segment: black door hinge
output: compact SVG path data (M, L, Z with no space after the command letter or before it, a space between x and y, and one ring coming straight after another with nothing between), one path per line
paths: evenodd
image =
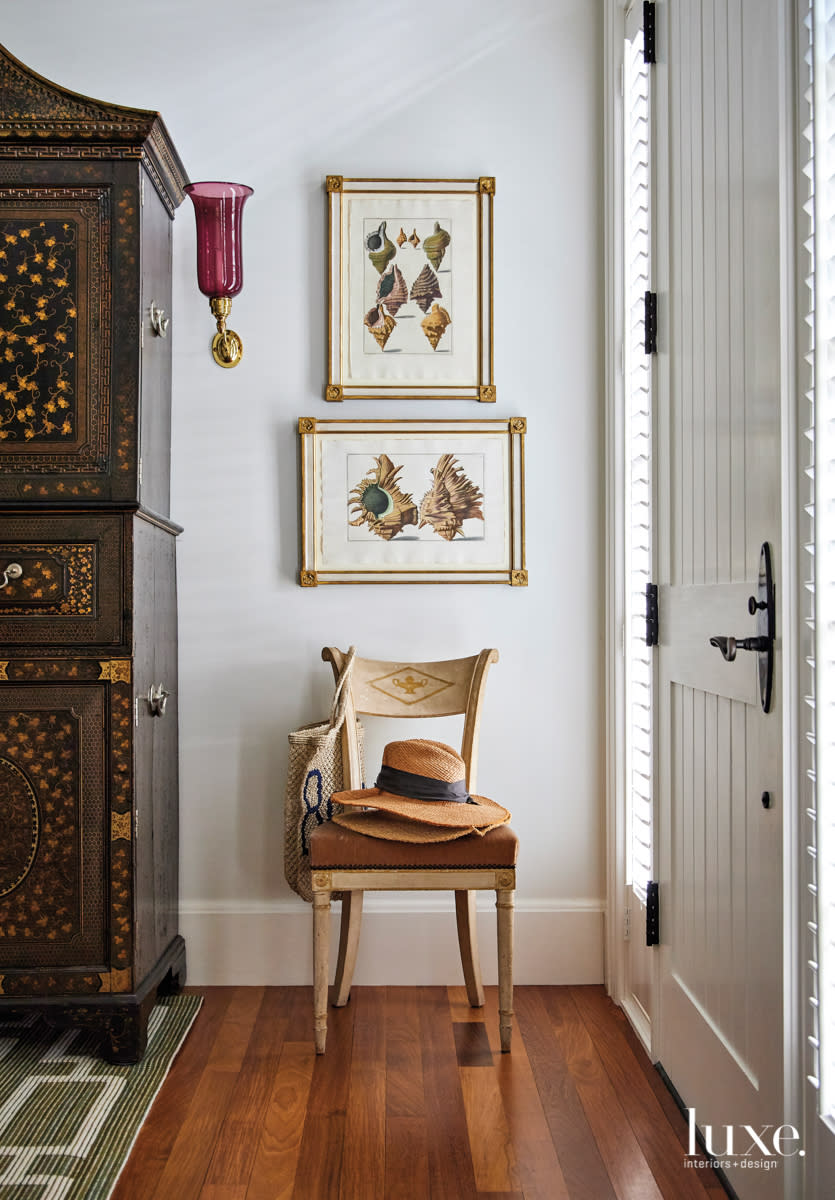
M649 354L657 354L657 293L646 291L644 297L644 353Z
M646 631L645 642L647 646L654 646L658 644L659 636L658 595L658 586L649 582L646 586Z
M643 32L644 36L643 59L645 63L655 63L655 4L649 0L644 0L643 9Z
M658 882L649 881L647 885L646 937L646 943L647 947L659 944L659 899Z

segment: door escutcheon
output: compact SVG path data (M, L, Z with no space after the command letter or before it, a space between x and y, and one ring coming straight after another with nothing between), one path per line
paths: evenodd
M719 635L710 638L710 645L719 649L726 661L735 662L738 650L757 652L761 707L765 713L770 711L773 682L773 651L776 626L775 609L775 594L770 547L768 543L763 543L761 549L757 590L757 595L748 598L748 612L757 618L757 636L738 638L728 635Z

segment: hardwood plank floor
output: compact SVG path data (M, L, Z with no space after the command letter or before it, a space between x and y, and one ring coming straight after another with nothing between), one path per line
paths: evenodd
M470 1009L463 988L357 987L345 1009L329 1009L327 1054L317 1057L313 1049L311 988L194 988L205 996L205 1004L154 1105L113 1194L113 1200L443 1200L716 1200L725 1194L712 1171L684 1168L687 1131L683 1120L624 1017L599 987L516 987L512 1053L499 1053L497 989L486 987L484 1008Z

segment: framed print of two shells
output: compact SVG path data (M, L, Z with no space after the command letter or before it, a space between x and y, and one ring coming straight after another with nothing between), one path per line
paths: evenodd
M491 176L470 180L370 180L328 176L329 256L328 379L324 397L331 402L351 398L467 398L494 402L492 322L492 257L494 180Z
M299 420L302 472L302 587L327 583L414 582L508 583L514 586L526 586L524 498L524 418L469 420L319 420L308 416Z

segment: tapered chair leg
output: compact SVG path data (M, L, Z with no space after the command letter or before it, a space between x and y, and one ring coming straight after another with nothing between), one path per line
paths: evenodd
M499 1010L499 1023L501 1048L502 1052L509 1052L511 1047L513 1007L513 950L514 890L507 889L496 891Z
M339 946L334 987L334 1006L341 1007L348 1003L356 961L361 928L364 893L360 890L354 890L343 893Z
M327 1031L327 1007L329 940L329 924L331 892L313 892L313 948L314 970L313 1003L314 1011L314 1035L316 1054L324 1054Z
M456 917L459 946L468 1000L472 1007L482 1007L484 1003L484 993L482 984L476 925L476 894L473 890L455 892Z

